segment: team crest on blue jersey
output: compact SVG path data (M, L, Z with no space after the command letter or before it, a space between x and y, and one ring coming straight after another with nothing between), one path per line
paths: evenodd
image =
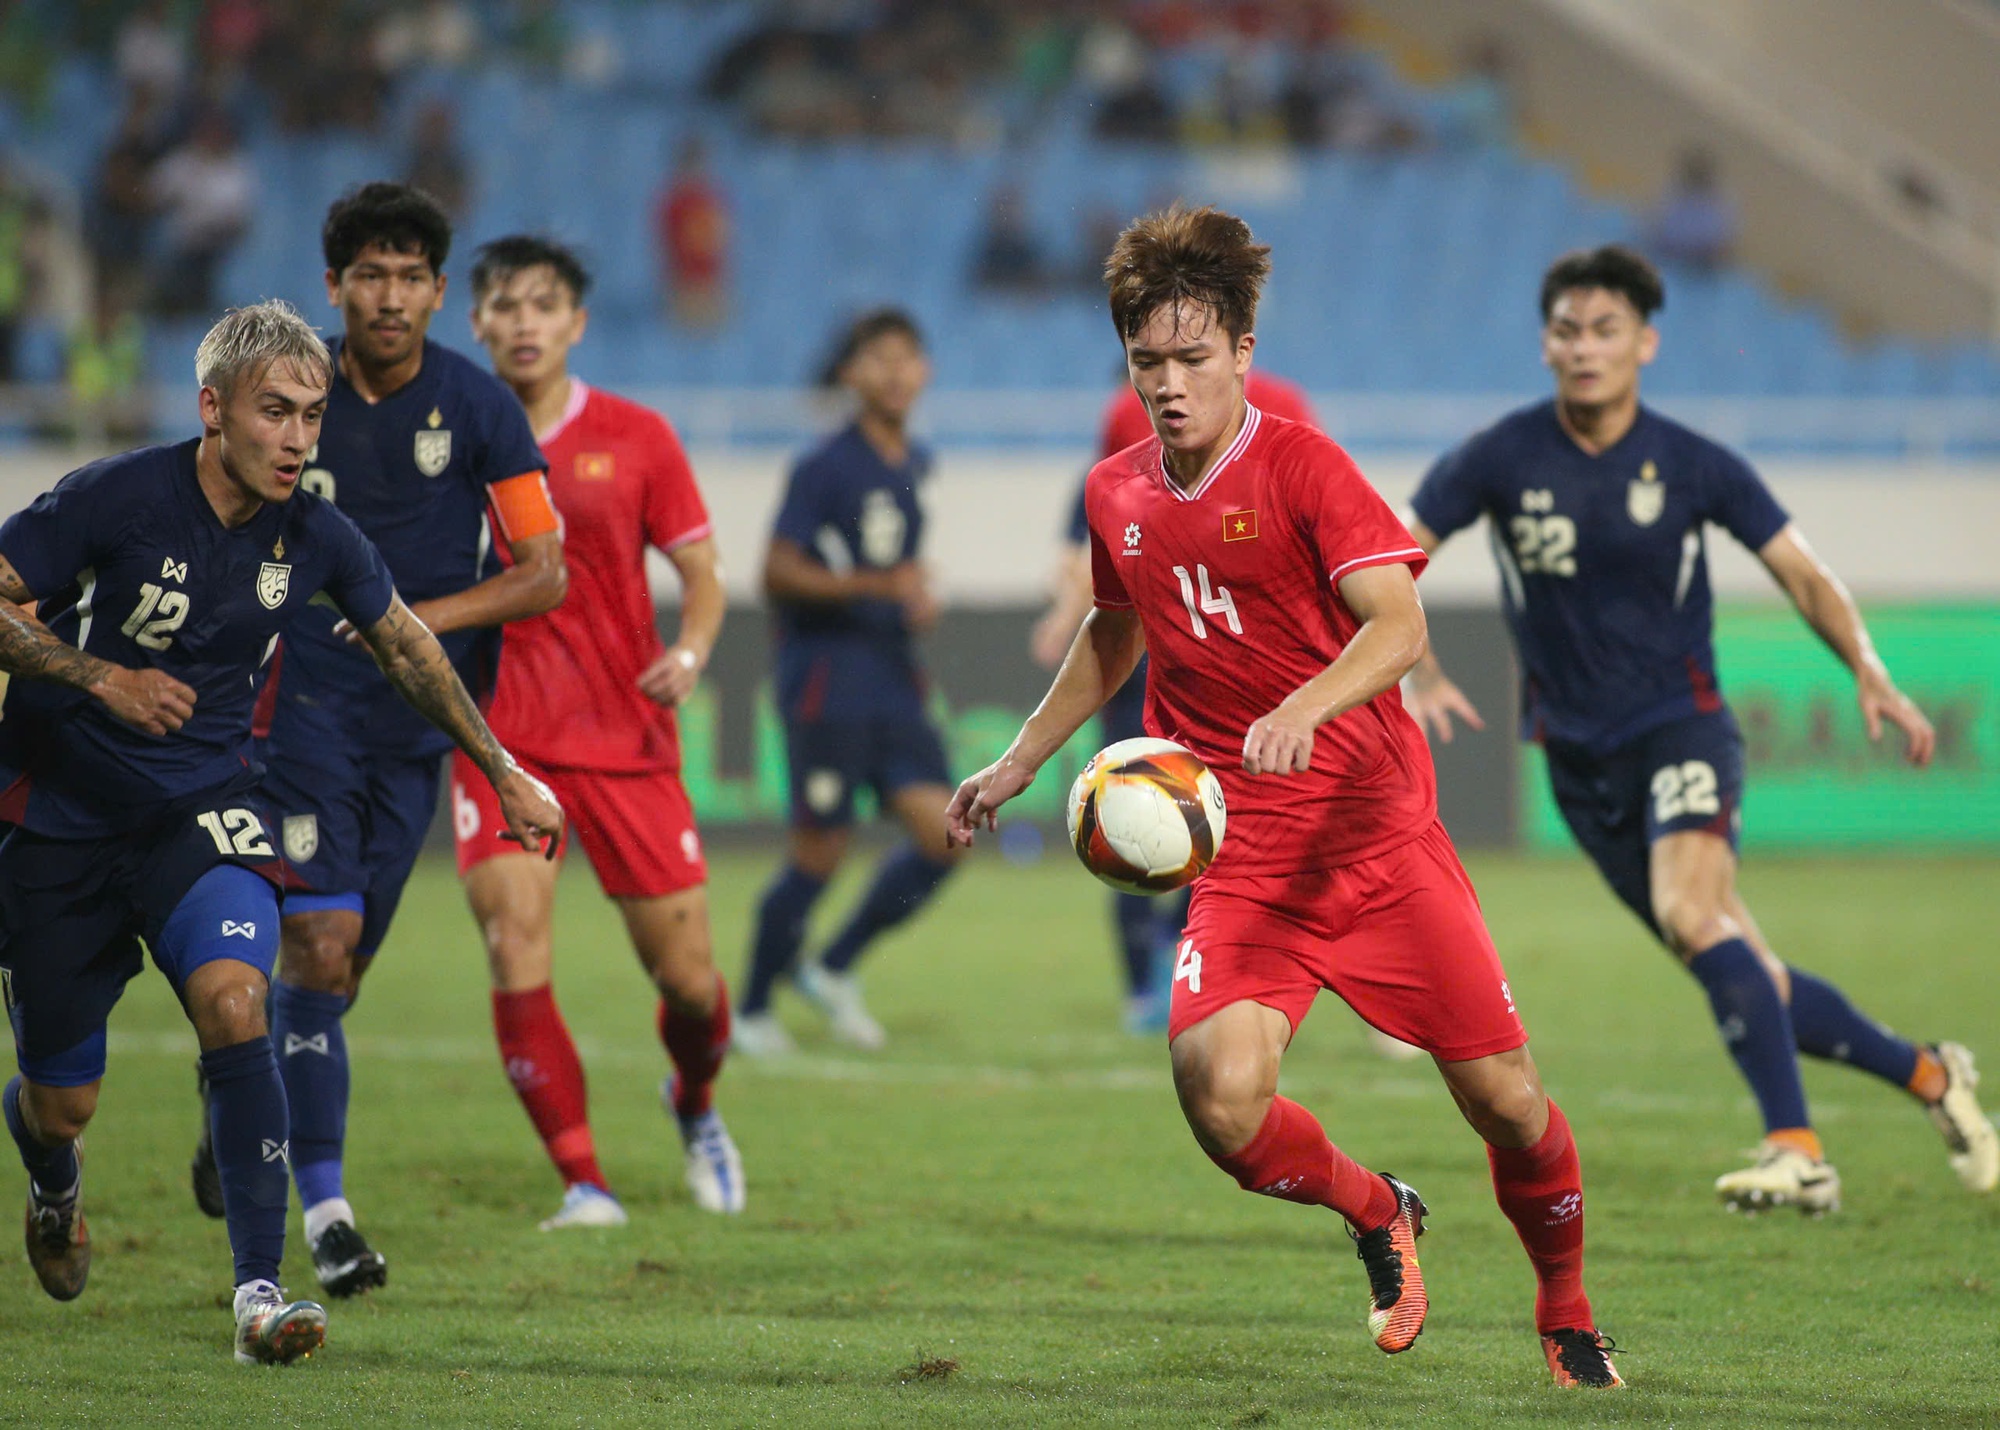
M310 860L317 851L318 840L317 819L314 813L286 816L282 823L282 842L286 858L294 863L303 863Z
M414 462L419 471L427 477L435 477L444 471L450 461L452 433L449 429L419 430L414 437Z
M256 589L260 602L268 609L277 609L284 601L288 593L291 565L266 560L261 566L257 580Z
M1663 513L1665 497L1664 485L1658 479L1658 471L1655 463L1649 460L1641 465L1639 478L1628 484L1628 513L1633 522L1641 526L1649 526L1655 523Z

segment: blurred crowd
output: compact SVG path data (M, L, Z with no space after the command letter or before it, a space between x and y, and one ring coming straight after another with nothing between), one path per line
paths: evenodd
M733 107L764 134L804 140L930 138L972 145L1012 140L1047 120L1067 98L1080 99L1098 139L1148 144L1260 144L1378 150L1503 140L1511 127L1502 54L1489 45L1472 57L1454 104L1421 112L1399 102L1398 88L1352 44L1350 10L1339 0L803 0L769 7L768 18L719 57L706 78L706 94Z

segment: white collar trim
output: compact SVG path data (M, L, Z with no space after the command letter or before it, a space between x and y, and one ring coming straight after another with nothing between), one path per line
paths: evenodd
M1181 501L1190 502L1199 500L1229 465L1242 456L1254 439L1261 423L1262 414L1258 408L1246 402L1246 416L1239 434L1222 456L1214 464L1192 492L1185 492L1172 476L1166 465L1164 444L1160 453L1160 475L1168 492Z
M581 414L590 394L590 388L580 379L571 376L570 382L571 390L564 411L547 431L534 434L538 444L552 441L573 421Z

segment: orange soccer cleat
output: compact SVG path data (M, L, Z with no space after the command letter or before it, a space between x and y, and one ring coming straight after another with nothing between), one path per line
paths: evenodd
M1556 1384L1562 1387L1618 1388L1624 1384L1609 1356L1617 1348L1609 1337L1601 1336L1596 1330L1575 1328L1541 1334L1541 1340L1547 1362Z
M1428 1300L1414 1244L1423 1233L1427 1207L1415 1190L1391 1175L1383 1174L1399 1202L1396 1215L1386 1225L1363 1234L1349 1233L1368 1274L1372 1301L1368 1324L1376 1345L1386 1354L1395 1354L1407 1349L1421 1333L1428 1310Z

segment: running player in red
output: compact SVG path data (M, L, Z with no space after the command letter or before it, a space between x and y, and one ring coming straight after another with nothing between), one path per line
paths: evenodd
M720 630L725 600L709 518L676 435L657 413L585 385L567 372L567 354L585 332L588 274L573 252L543 239L511 235L484 246L472 270L474 334L524 406L549 465L549 488L562 520L571 583L563 606L507 629L489 721L520 741L521 759L571 802L574 829L607 895L617 903L643 967L660 994L657 1028L675 1072L661 1092L684 1141L686 1183L703 1209L734 1214L745 1205L741 1159L711 1100L731 1031L727 990L714 967L705 894L706 868L689 801L680 780L675 706L693 690ZM557 867L510 844L490 785L468 761L453 770L453 809L460 875L489 952L495 1025L505 1069L567 1187L562 1205L542 1229L625 1224L596 1157L580 1059L553 997L551 927ZM662 647L643 565L647 546L666 552L682 583L681 626L675 646Z
M1566 1118L1545 1095L1475 895L1436 816L1434 773L1421 733L1402 709L1396 684L1426 649L1426 624L1414 581L1426 558L1341 448L1312 428L1264 414L1244 399L1256 304L1270 261L1241 220L1213 209L1174 207L1127 228L1106 263L1111 313L1156 435L1097 465L1087 481L1095 602L1047 696L1000 760L961 784L948 811L949 839L967 845L1151 652L1145 726L1201 755L1222 781L1231 816L1227 841L1197 888L1175 966L1169 1034L1175 1088L1198 1143L1244 1189L1339 1212L1370 1278L1370 1332L1383 1352L1405 1351L1421 1331L1429 1303L1415 1249L1427 1209L1415 1190L1346 1156L1305 1108L1276 1093L1283 1052L1321 987L1335 991L1373 1026L1429 1051L1466 1118L1486 1141L1497 1200L1527 1249L1538 1283L1534 1314L1548 1366L1559 1385L1621 1385L1583 1288L1583 1184Z
M1164 1032L1169 1009L1168 963L1187 913L1189 890L1164 897L1118 892L1109 896L1128 990L1125 1026L1130 1033ZM1049 608L1033 628L1029 650L1037 663L1051 670L1059 668L1080 624L1093 605L1084 481L1079 480L1070 509ZM1152 436L1151 420L1143 401L1129 382L1121 382L1103 409L1096 459L1100 461ZM1144 735L1145 664L1144 659L1099 713L1099 736L1105 745ZM1245 397L1266 414L1319 426L1304 389L1288 381L1253 369L1245 378Z

